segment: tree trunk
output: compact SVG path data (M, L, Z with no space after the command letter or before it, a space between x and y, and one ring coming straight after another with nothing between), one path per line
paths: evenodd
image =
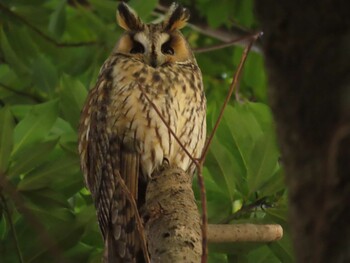
M350 4L345 1L320 0L316 1L297 1L257 0L255 8L263 31L263 45L270 82L270 100L277 126L277 131L282 154L282 158L286 171L286 180L290 195L290 219L297 262L350 262L350 90Z

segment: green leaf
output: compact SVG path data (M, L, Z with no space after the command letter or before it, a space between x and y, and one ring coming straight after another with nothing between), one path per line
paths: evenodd
M261 196L268 196L274 194L279 191L280 191L286 187L285 185L284 178L284 170L282 167L278 167L277 171L270 177L271 178L267 180L264 182L266 183L261 186L260 191Z
M14 133L15 146L14 147L13 154L15 154L21 149L28 145L42 141L48 133L55 122L57 118L58 114L58 101L56 100L51 101L33 106L31 111L29 113L16 127Z
M239 176L242 171L242 167L240 165L235 159L228 149L219 142L215 136L210 147L210 149L205 165L213 175L213 179L223 188L221 189L226 189L232 201L234 198L234 193L237 186L237 179L239 179Z
M11 46L11 47L16 54L17 57L20 58L21 62L22 63L27 67L31 68L31 60L36 57L37 57L39 51L37 46L30 34L31 33L33 33L25 27L19 27L14 24L10 24L8 28L8 31L5 31L10 42ZM22 78L21 81L23 81Z
M209 25L214 28L218 27L223 24L228 23L228 19L231 12L231 2L227 0L223 0L219 3L215 1L208 1L207 3L200 5L197 7L202 14L206 16Z
M158 0L150 0L146 1L140 0L130 0L128 3L137 13L141 19L145 22L147 22L147 19L150 15L153 10L154 10L158 3Z
M67 154L50 162L44 164L40 166L27 175L19 184L18 187L21 190L26 191L31 190L38 189L52 185L52 187L59 187L60 184L70 184L76 180L72 175L76 175L79 171L79 157ZM84 180L81 178L77 180Z
M276 143L274 135L272 131L267 132L256 141L253 150L249 159L247 167L248 169L247 178L249 189L251 194L259 190L274 174L276 172L279 153L277 149Z
M58 138L53 140L42 143L37 144L33 144L23 148L14 155L13 160L14 164L11 167L9 171L9 176L18 176L22 174L30 171L45 161L58 142Z
M1 122L0 131L0 173L5 173L8 167L10 156L13 146L13 136L14 126L15 126L13 117L8 107L6 107L0 110L0 124Z
M255 263L280 263L279 259L277 258L272 254L271 253L270 249L265 245L262 246L254 250L249 253L247 258L248 260L248 262Z
M55 37L61 37L65 29L66 17L66 0L61 0L59 4L57 6L55 10L52 14L50 18L49 26L48 27L49 31L53 33Z
M261 100L266 101L267 94L266 90L267 82L267 77L264 68L264 63L262 55L257 53L250 53L246 61L243 73L244 82L253 89L254 93L254 96L260 99Z
M97 0L91 0L89 1L93 6L99 13L103 14L104 17L113 19L114 22L115 20L117 6L117 4L115 1L109 0L103 0L105 1Z
M48 94L51 94L55 89L58 81L57 70L54 66L44 55L39 55L34 61L33 59L32 68L32 77L34 82L40 90Z
M263 133L261 128L255 117L252 113L250 104L238 105L240 104L235 104L234 106L228 105L225 111L224 118L223 126L227 126L227 134L232 136L231 142L233 147L235 146L239 154L236 158L240 158L243 162L247 170L247 163L252 151L254 144L255 140L260 137ZM220 134L220 138L224 135Z
M287 208L280 205L281 206L279 206L275 208L270 208L265 210L266 214L267 214L266 218L272 221L280 224L285 225L287 221Z
M24 191L20 190L20 192L25 199L25 204L29 209L41 211L40 213L45 217L46 216L52 217L64 221L69 221L74 218L73 214L69 210L69 205L64 195L61 193L49 188L43 188L41 189ZM50 222L48 219L48 223L53 223L55 222Z
M204 166L203 172L203 176L205 185L207 204L207 212L208 218L211 223L215 223L220 222L228 216L232 211L232 203L228 191L224 188L220 187L213 179L208 169ZM193 189L197 200L200 200L200 189L198 183L198 178L199 177L195 176L193 182ZM202 206L198 205L200 210Z
M288 232L284 229L284 233L282 239L276 242L272 242L268 244L268 246L273 253L280 261L280 262L287 263L291 263L295 262L294 256L292 252L293 250L291 239L291 238Z
M3 240L6 236L8 227L7 229L7 223L5 213L1 213L3 214L0 214L0 240Z
M242 1L235 1L234 18L238 21L241 26L250 27L251 27L254 22L253 7L253 0L246 0Z
M272 119L270 111L266 105L259 103L246 103L244 104L236 104L233 106L228 105L224 115L223 122L218 131L218 136L222 143L226 143L227 147L231 147L231 151L236 160L240 161L244 167L239 175L247 180L250 194L258 190L262 187L267 185L267 182L271 182L271 178L276 172L279 153L276 144L272 124ZM245 178L245 173L247 174Z
M41 5L47 2L47 0L30 0L32 1L24 0L10 0L9 1L17 3L15 4L26 5L35 5L37 8L40 4Z
M71 259L72 262L90 262L89 259L90 256L95 252L96 248L91 246L89 246L81 242L80 242L75 246L71 247L67 250L65 254L65 258L67 258Z
M16 52L13 50L12 45L9 38L6 34L3 27L1 27L0 32L0 46L4 57L6 62L11 65L11 68L15 70L15 71L19 76L25 74L29 72L29 68L25 66L21 59L17 56Z
M60 84L60 109L63 114L64 118L69 122L74 129L78 126L80 115L81 110L87 96L87 90L80 81L69 77L66 75L62 77Z

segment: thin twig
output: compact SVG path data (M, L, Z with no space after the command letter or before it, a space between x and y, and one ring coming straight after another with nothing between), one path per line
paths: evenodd
M209 147L217 130L223 116L224 111L231 97L233 92L236 88L240 76L248 54L253 44L256 40L261 34L260 32L251 37L253 38L252 39L249 44L244 50L239 64L236 72L233 77L233 79L230 85L229 91L226 97L222 107L219 114L218 118L215 124L212 132L203 150L202 155L200 159L200 163L203 164L204 162L209 149Z
M4 12L18 20L35 32L44 39L49 42L58 47L74 47L89 46L98 44L98 42L96 41L78 42L74 43L58 42L37 28L30 23L25 19L14 12L13 12L4 5L0 3L0 10L4 11Z
M18 240L17 234L10 212L8 208L6 199L5 198L1 192L0 194L0 198L3 205L3 209L7 218L8 223L9 223L15 246L17 251L18 258L20 263L24 263L23 257L21 252Z
M231 41L226 43L222 43L211 46L199 48L195 48L192 50L196 53L202 53L209 52L225 48L230 47L234 45L238 42L242 42L240 41L245 40L252 39L255 35L254 33L253 35L249 35L240 37Z
M202 243L202 255L201 262L204 263L207 261L207 220L205 190L204 180L202 174L202 169L209 147L212 141L214 135L223 116L223 113L230 98L238 82L240 75L248 54L254 42L258 37L259 35L257 34L252 37L252 39L246 48L245 48L240 62L236 73L230 86L230 88L227 96L222 107L218 118L216 122L213 130L209 139L205 145L199 163L197 167L198 171L198 181L201 191L202 213L202 234L203 238Z

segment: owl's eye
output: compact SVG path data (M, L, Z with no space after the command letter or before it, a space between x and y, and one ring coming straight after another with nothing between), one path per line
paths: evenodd
M170 41L165 42L161 47L161 50L163 54L172 55L174 55L174 50L170 45Z
M130 51L131 54L136 54L141 53L141 54L145 52L144 46L139 42L135 41L134 41L132 49Z

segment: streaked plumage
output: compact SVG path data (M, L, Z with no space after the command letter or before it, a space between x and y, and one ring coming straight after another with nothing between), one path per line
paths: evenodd
M83 110L79 130L79 150L81 158L81 165L87 186L91 192L95 203L99 223L105 242L105 262L136 262L137 254L140 254L140 236L136 227L135 212L121 187L119 179L123 180L140 208L144 201L144 194L147 181L166 159L170 165L179 167L193 174L194 168L189 158L172 136L165 125L142 93L141 87L163 115L168 124L186 148L194 157L199 158L204 145L206 133L206 123L205 119L206 101L203 90L201 73L186 40L178 30L184 26L189 16L188 12L180 6L173 4L164 22L157 24L144 24L132 10L124 3L120 3L117 15L119 25L126 30L111 55L102 67L95 87L91 89Z

